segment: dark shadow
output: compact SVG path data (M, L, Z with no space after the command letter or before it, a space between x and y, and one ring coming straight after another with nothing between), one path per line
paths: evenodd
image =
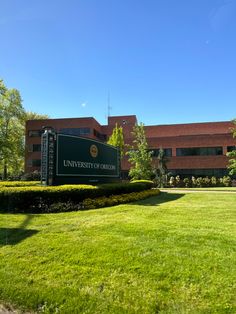
M161 192L159 195L151 197L147 199L141 200L134 203L135 204L147 206L156 206L163 203L168 202L174 201L184 196L186 194L182 193L173 193Z
M0 246L7 245L14 245L19 243L25 239L39 232L38 231L38 230L29 229L25 229L33 218L36 216L32 215L25 215L25 218L21 224L16 228L0 228Z
M29 237L30 237L35 234L38 233L38 230L27 229L15 228L0 228L0 246L9 245L15 245L19 243Z

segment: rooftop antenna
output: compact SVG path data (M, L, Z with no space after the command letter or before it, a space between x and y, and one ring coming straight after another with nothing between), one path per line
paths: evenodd
M110 92L108 92L108 100L107 98L108 104L108 108L107 106L108 112L108 118L110 116L112 107L111 108L110 101Z

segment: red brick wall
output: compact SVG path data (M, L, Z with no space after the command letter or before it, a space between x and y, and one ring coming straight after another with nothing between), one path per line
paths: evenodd
M193 147L215 147L219 146L223 147L223 154L225 155L227 150L227 146L231 146L236 145L236 141L232 138L231 129L233 126L233 122L224 122L195 123L191 124L165 125L145 126L146 137L150 148L172 148L172 157L169 158L168 169L179 169L226 168L228 161L227 156L196 156L176 157L176 148ZM40 144L40 138L32 137L28 137L28 130L40 130L44 126L51 126L57 131L61 128L71 128L88 127L96 130L102 134L110 136L116 123L123 127L123 131L126 143L132 144L132 130L137 120L135 115L127 116L108 117L108 125L100 125L93 117L83 118L56 119L28 121L26 124L26 147L30 144ZM40 159L40 152L29 153L26 148L26 160L31 159ZM128 162L128 158L125 156L122 162L122 170L128 170L130 166ZM28 168L27 165L25 171L32 171L38 168ZM93 132L89 137L94 138Z

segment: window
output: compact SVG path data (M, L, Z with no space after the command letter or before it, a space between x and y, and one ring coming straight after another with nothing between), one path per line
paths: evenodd
M31 159L33 160L29 159L27 163L28 167L40 167L41 165L41 160L39 159Z
M28 152L40 152L41 150L41 144L32 144L28 145Z
M101 134L101 133L94 129L93 132L94 136L95 136L99 139L103 141L106 141L107 140L107 136L105 134Z
M164 150L164 155L168 157L171 157L172 155L172 149L170 148L166 148L162 149ZM153 152L152 157L158 157L159 154L159 150L161 149L152 148L154 149L150 149L148 150Z
M227 152L232 152L230 151L236 150L236 146L227 146Z
M177 148L176 151L176 155L179 156L202 156L219 155L223 155L223 148L221 147L196 147L192 148Z
M59 130L59 132L67 135L74 135L76 136L87 135L91 134L91 129L89 128L63 128Z
M42 131L40 130L29 130L28 134L30 138L31 137L41 137Z

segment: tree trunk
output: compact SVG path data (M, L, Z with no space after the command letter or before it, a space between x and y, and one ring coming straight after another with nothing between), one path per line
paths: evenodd
M3 172L3 180L7 180L8 173L7 170L7 165L6 161L4 161Z

